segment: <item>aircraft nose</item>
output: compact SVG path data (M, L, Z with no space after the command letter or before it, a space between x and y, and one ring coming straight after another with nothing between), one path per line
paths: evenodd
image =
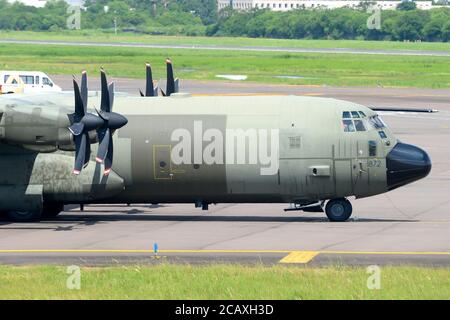
M392 190L425 177L430 173L432 165L431 166L431 161L428 155L424 150L412 145L401 143L397 143L397 145L391 150L386 159L387 171L387 179L388 189Z

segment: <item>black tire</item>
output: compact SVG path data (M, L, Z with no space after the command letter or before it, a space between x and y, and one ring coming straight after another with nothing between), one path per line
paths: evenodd
M35 222L40 221L42 215L42 211L27 211L14 210L7 212L7 216L10 221L17 222Z
M352 206L350 202L346 199L342 198L343 199L334 199L329 201L326 206L325 211L327 216L330 221L335 222L344 222L348 220L351 216L352 214Z
M42 215L45 218L54 218L59 215L63 210L64 212L64 206L63 204L55 203L44 203Z

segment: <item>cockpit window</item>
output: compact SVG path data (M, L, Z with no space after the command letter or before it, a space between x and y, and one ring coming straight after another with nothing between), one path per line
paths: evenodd
M369 118L369 121L374 128L377 129L381 129L386 128L386 124L383 122L379 116L374 116Z
M362 132L367 130L365 123L366 120L361 119L365 117L365 115L363 112L355 111L344 111L343 114L343 122L344 132Z
M352 111L351 114L352 114L352 118L360 118L360 116L358 112L356 111Z
M359 132L366 131L366 129L362 120L354 120L356 130Z
M352 120L345 120L344 118L343 122L344 128L344 132L355 132L355 127Z
M377 142L372 140L370 140L369 143L369 156L371 157L375 157L377 154Z
M379 134L382 139L387 139L387 136L385 132L383 131L379 131Z

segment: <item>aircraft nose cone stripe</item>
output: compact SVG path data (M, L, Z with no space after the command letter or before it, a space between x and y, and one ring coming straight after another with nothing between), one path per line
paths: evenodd
M391 151L386 158L387 162L387 179L388 189L392 190L425 177L430 173L432 165L431 166L431 161L428 155L424 150L412 145L402 143L398 143Z

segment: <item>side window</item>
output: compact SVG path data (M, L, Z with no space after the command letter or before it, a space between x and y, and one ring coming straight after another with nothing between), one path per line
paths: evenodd
M37 76L35 78L35 82L38 86L40 83L40 78L41 77Z
M369 143L369 156L372 157L376 157L377 155L377 145L376 141L370 140Z
M44 77L43 76L42 81L43 85L46 85L52 87L53 85L53 84L48 78Z
M4 83L6 84L10 76L11 75L4 75Z
M30 85L34 84L34 77L32 76L20 75L20 77L24 83L25 84Z

